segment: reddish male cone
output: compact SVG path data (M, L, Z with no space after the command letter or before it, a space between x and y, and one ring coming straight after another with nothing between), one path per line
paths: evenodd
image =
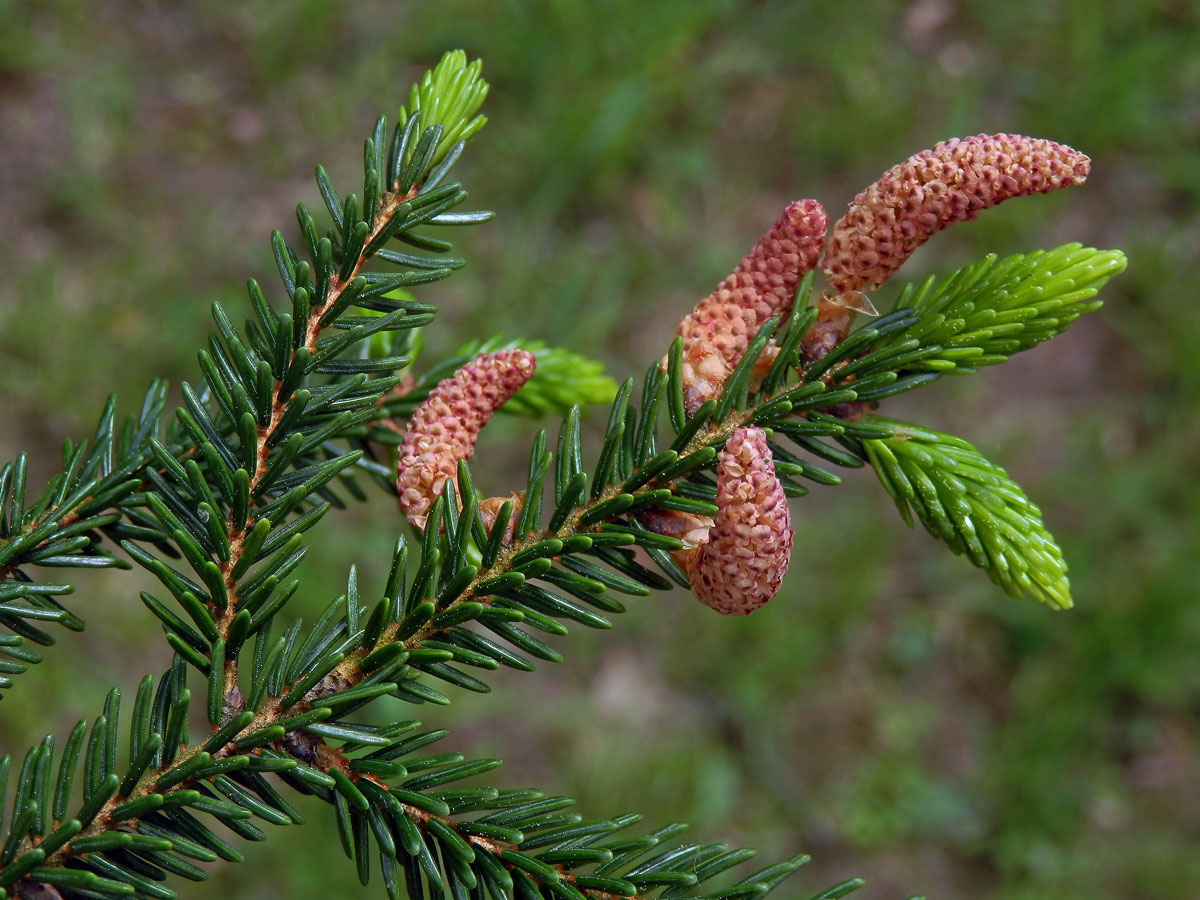
M980 211L1012 198L1083 183L1091 167L1088 157L1070 147L1050 141L1009 134L997 134L951 139L914 155L886 172L879 180L858 195L832 229L822 266L830 285L838 292L876 290L931 235L957 222L974 220Z
M725 381L744 354L750 341L765 321L773 316L787 317L791 311L797 286L801 278L816 265L823 243L828 218L816 200L803 200L791 203L727 278L680 322L676 333L683 338L683 385L686 410L691 414L708 399L718 395ZM666 359L661 364L665 372Z
M533 354L521 349L507 349L480 356L437 385L414 412L399 449L396 481L399 505L410 522L423 529L430 509L447 478L456 477L458 461L472 456L479 433L495 411L532 377L536 363Z
M1012 134L980 135L940 142L888 170L850 204L847 212L832 228L821 265L832 290L819 300L817 321L802 342L802 357L809 362L821 359L848 334L856 312L871 308L860 292L877 290L931 235L955 223L974 220L980 212L1011 198L1050 191L1083 183L1091 167L1088 157L1066 145Z
M764 432L757 427L741 427L732 433L718 457L717 474L717 512L705 543L692 553L686 566L693 593L706 605L723 614L749 614L776 595L788 568L793 537L785 494L775 474L772 456Z

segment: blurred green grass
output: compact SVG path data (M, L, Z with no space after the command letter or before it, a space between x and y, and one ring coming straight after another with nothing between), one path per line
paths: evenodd
M901 524L867 472L797 502L794 570L781 597L748 621L720 621L680 592L634 604L612 634L572 634L557 671L496 679L496 692L427 713L463 752L504 757L499 780L576 794L586 815L643 810L651 821L703 819L696 836L815 856L782 897L855 873L870 878L863 897L1172 898L1200 894L1200 739L1200 488L1194 469L1200 438L1200 307L1194 299L1200 240L1200 14L1191 2L768 2L447 2L425 5L229 2L198 5L0 1L0 379L0 459L29 449L41 474L51 473L61 439L83 435L110 389L132 402L151 375L193 379L212 299L238 310L244 277L272 278L266 238L299 200L320 205L309 173L320 160L338 183L355 177L358 145L377 112L394 114L410 81L450 46L484 57L490 123L459 165L475 206L497 209L498 221L461 239L470 268L425 294L443 306L430 353L499 331L549 340L603 358L615 374L636 373L661 352L675 321L724 274L789 199L816 195L833 213L886 167L948 135L1011 130L1066 141L1093 156L1093 174L1084 189L1013 203L936 238L902 272L908 280L980 257L1076 241L1125 249L1131 266L1103 293L1108 305L1053 344L978 377L939 384L887 407L887 412L965 435L1020 479L1066 550L1079 609L1065 615L1010 601L966 563ZM52 707L56 728L94 711L104 688L162 668L163 652L128 580L101 576L80 592L89 632L65 639L0 708L5 751L41 735ZM316 824L249 850L254 865L225 867L189 894L363 896L339 856L326 814ZM309 611L335 594L350 560L376 581L399 518L383 498L329 521L303 572ZM488 430L485 485L508 486L532 429L508 420Z

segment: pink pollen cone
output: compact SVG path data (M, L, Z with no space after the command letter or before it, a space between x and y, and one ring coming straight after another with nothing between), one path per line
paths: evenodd
M822 206L815 199L792 202L731 273L679 323L676 334L683 338L683 375L685 404L689 415L708 399L718 395L724 382L745 352L749 342L765 321L773 316L785 317L790 314L797 285L802 277L816 265L824 240L827 218ZM667 364L665 357L661 364L664 372Z
M399 449L396 481L399 505L410 522L423 530L429 510L447 478L456 477L458 461L472 457L478 435L495 411L532 377L536 364L534 355L522 349L507 349L480 356L437 385L414 412L406 430Z
M793 537L785 494L775 474L772 457L764 431L754 426L735 429L718 456L717 475L717 513L707 541L693 553L687 567L692 590L700 601L722 614L749 614L776 595L788 568Z
M1090 169L1090 159L1073 148L1046 140L1008 134L978 135L941 142L897 165L855 198L845 215L833 227L822 263L827 280L836 292L874 291L922 244L935 233L955 223L974 220L979 212L1013 197L1043 193L1084 182Z

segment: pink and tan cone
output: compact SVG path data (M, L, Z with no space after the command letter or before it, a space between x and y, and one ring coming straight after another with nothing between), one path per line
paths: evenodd
M895 166L854 199L845 215L835 223L821 264L832 289L839 292L876 290L931 235L957 222L974 220L979 212L1014 197L1050 192L1063 187L1082 184L1090 169L1089 157L1065 145L1015 134L979 135L943 141Z
M856 313L862 310L865 298L860 292L877 290L931 235L957 222L974 220L980 212L1011 198L1050 191L1084 182L1091 166L1088 157L1070 147L1046 140L1011 134L979 135L943 141L888 170L850 204L847 213L833 225L821 265L831 289L818 301L818 319L802 341L802 358L809 362L821 359L848 334Z
M749 614L770 600L777 592L788 569L793 536L785 493L775 474L773 460L764 431L754 427L741 427L732 433L718 457L717 472L717 512L706 542L690 555L686 567L693 593L704 604L723 614Z
M423 530L429 510L447 478L456 476L458 462L472 456L479 433L495 411L532 377L536 363L533 354L521 349L507 349L480 356L437 385L413 413L399 448L396 483L399 505L410 522Z
M763 323L773 316L786 317L791 311L797 286L801 278L816 265L823 243L828 217L816 200L802 200L791 203L727 278L680 322L675 333L683 338L683 384L686 410L691 414L708 399L718 395L725 381L745 352L749 342Z

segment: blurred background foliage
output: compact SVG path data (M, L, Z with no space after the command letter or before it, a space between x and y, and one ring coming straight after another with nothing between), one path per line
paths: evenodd
M512 674L491 697L458 696L448 710L420 710L466 753L505 757L502 782L574 793L590 816L645 810L654 821L703 820L696 835L816 858L784 896L854 873L869 876L863 897L1167 899L1200 895L1200 588L1200 305L1195 299L1200 232L1200 8L1189 0L965 2L647 0L457 0L412 4L215 0L202 4L0 0L0 459L28 449L41 476L51 474L61 439L84 435L111 389L132 403L151 375L194 380L211 300L239 309L245 276L271 281L270 227L292 228L295 201L320 206L310 172L320 160L338 183L354 177L362 138L379 110L393 117L413 77L453 46L484 57L491 122L459 166L475 206L498 210L497 223L463 236L469 269L423 293L443 308L425 348L431 360L470 339L500 333L546 340L602 359L617 376L639 372L664 349L675 321L726 272L789 199L816 195L835 214L886 167L948 136L1009 130L1068 142L1093 156L1093 175L1084 189L1018 201L935 238L894 281L1070 240L1126 250L1131 266L1102 295L1109 303L1054 343L998 369L911 394L886 412L965 436L1019 478L1066 550L1078 609L1064 614L1008 599L965 561L902 525L868 471L796 503L797 550L784 594L747 621L723 621L680 592L636 603L613 632L571 635L554 676ZM15 750L45 731L94 713L104 690L165 666L164 646L136 600L136 577L107 572L81 586L88 633L65 638L0 708L4 749ZM254 865L224 867L187 896L378 896L357 888L325 820L250 851ZM304 569L309 609L337 594L351 560L376 581L400 517L383 496L329 520ZM512 484L531 425L508 417L491 428L480 449L484 483L499 493Z

